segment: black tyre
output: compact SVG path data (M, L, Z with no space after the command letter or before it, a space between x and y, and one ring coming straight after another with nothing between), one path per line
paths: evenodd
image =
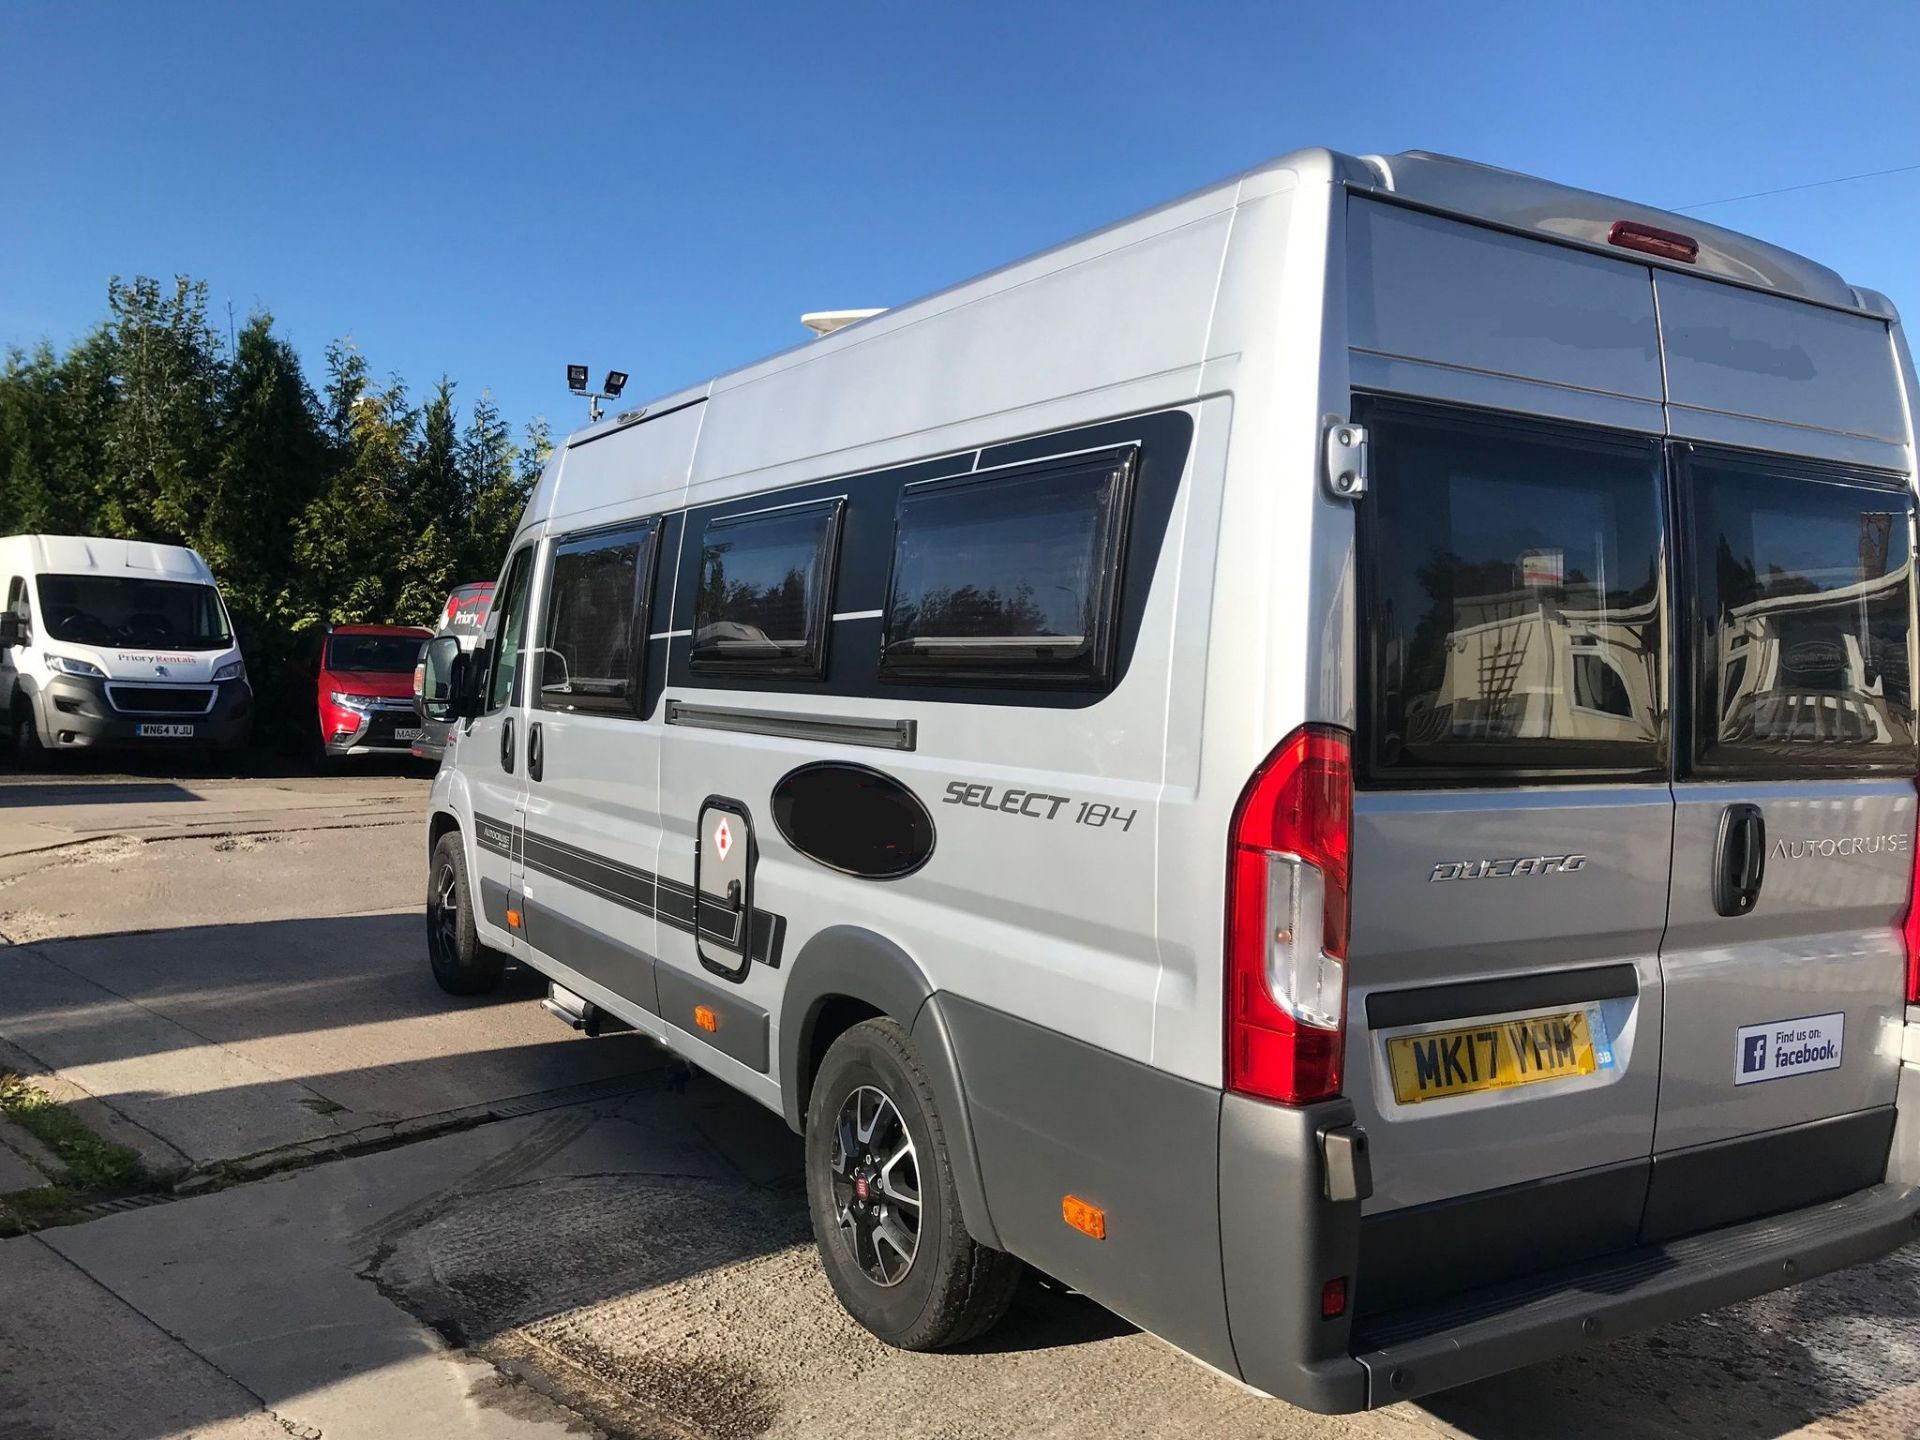
M463 845L458 831L449 831L435 845L429 863L427 910L428 951L434 978L443 990L454 995L475 995L491 992L500 984L507 957L481 943L473 916Z
M10 737L15 763L23 767L43 765L49 757L49 751L40 738L31 701L24 695L17 694L13 702L10 720Z
M986 1332L1004 1316L1023 1270L1018 1259L974 1242L962 1222L942 1125L928 1081L904 1028L888 1018L855 1025L837 1039L824 1058L810 1098L806 1139L807 1190L814 1232L832 1288L849 1313L882 1341L905 1350L933 1350L962 1343Z

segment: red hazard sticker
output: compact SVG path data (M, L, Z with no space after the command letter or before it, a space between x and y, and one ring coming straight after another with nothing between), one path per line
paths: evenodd
M714 838L717 855L722 861L726 859L732 847L733 839L727 818L722 817L716 829Z

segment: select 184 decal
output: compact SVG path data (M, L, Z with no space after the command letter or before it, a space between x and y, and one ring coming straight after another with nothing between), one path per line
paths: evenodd
M1066 814L1072 823L1098 828L1112 826L1128 833L1137 816L1137 809L1123 809L1100 802L1080 801L1075 809L1067 809L1076 804L1071 797L1014 788L1001 789L990 784L955 781L947 783L942 803L964 806L1049 822Z

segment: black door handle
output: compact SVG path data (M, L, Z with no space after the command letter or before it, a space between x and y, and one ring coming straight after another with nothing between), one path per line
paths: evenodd
M529 727L527 760L529 777L535 781L541 780L543 772L543 738L542 725L538 722L532 722Z
M501 745L500 758L502 767L505 772L511 774L515 770L514 717L509 715L503 719L501 735Z
M1764 879L1766 848L1766 832L1764 818L1759 806L1742 803L1728 806L1721 818L1716 849L1714 880L1714 901L1717 914L1730 917L1744 915L1754 910Z

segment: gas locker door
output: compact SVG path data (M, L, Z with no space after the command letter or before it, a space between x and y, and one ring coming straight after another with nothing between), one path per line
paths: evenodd
M1369 1137L1376 1190L1365 1211L1358 1305L1372 1310L1633 1244L1645 1191L1659 1083L1661 990L1658 951L1666 907L1673 808L1668 773L1661 440L1445 407L1378 401L1359 411L1372 442L1372 484L1359 509L1362 688L1353 830L1346 1090Z
M1661 957L1668 1007L1649 1234L1652 1239L1843 1194L1883 1178L1892 1124L1906 975L1900 927L1913 873L1916 747L1911 672L1913 501L1905 480L1808 462L1676 445L1673 471L1684 539L1678 575L1694 613L1687 644L1691 712L1677 803L1671 916Z

